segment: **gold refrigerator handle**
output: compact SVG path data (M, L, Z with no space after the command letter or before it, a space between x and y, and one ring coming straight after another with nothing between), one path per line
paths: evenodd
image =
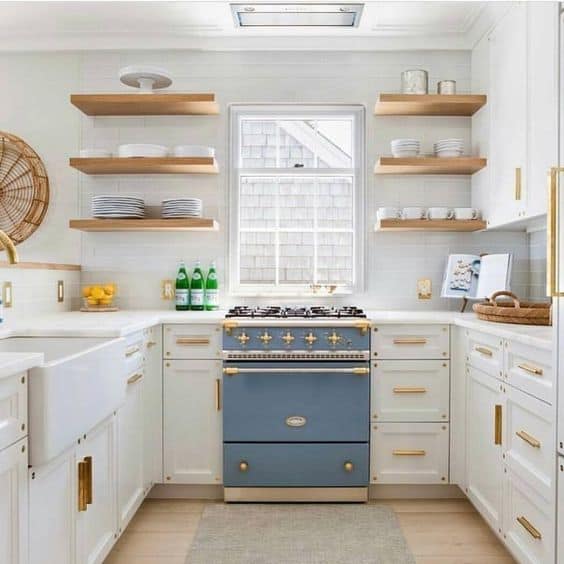
M547 295L551 297L564 297L564 292L559 292L557 287L558 265L557 247L558 225L558 200L559 174L564 172L564 168L560 167L552 167L549 172L548 195L547 242L548 251L547 254Z
M502 445L502 405L495 405L494 433L494 445Z
M215 381L215 405L216 411L221 411L221 379L217 378Z

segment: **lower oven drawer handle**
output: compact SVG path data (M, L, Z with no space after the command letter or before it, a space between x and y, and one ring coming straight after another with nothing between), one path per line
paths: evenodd
M365 375L369 374L370 369L366 367L338 368L250 368L224 367L223 372L227 375L231 375L249 373L249 374L254 373L260 374L265 373L302 373L306 374L311 373L333 373L352 374Z

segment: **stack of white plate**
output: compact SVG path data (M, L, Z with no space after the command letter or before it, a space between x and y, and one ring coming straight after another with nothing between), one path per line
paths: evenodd
M213 158L215 155L215 149L212 147L196 145L178 145L173 147L173 155L176 157L208 157Z
M164 146L152 144L124 144L118 146L118 156L122 158L147 157L166 157L168 154L168 148Z
M420 150L420 141L413 139L396 139L391 141L391 152L394 157L415 157L419 154Z
M462 139L444 139L436 142L433 147L435 156L440 157L459 157L463 155L464 151L464 143Z
M177 198L173 199L162 200L162 218L167 219L197 217L202 217L202 200L195 198Z
M107 195L101 195L92 197L92 213L94 218L145 218L145 205L143 199L135 197Z

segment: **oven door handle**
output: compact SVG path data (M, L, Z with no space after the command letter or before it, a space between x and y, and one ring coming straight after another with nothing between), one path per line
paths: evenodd
M223 367L223 373L229 376L248 373L249 374L254 374L299 373L338 373L345 374L368 375L371 370L367 367L334 368L251 368L229 367Z

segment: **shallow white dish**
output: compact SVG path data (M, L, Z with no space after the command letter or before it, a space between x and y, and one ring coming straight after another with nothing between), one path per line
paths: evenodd
M208 157L213 158L215 155L215 148L206 146L194 145L178 145L174 147L172 152L174 157Z
M438 151L434 154L438 157L459 157L463 155L463 151L451 150L441 150L443 151Z
M110 158L112 155L112 153L106 150L100 149L82 149L79 154L81 158Z
M172 78L167 70L153 65L132 65L121 68L119 72L120 81L124 84L135 88L139 88L141 92L151 92L152 90L166 88L172 84Z
M153 157L166 157L168 154L168 148L165 146L153 144L125 144L118 147L118 155L120 158Z

